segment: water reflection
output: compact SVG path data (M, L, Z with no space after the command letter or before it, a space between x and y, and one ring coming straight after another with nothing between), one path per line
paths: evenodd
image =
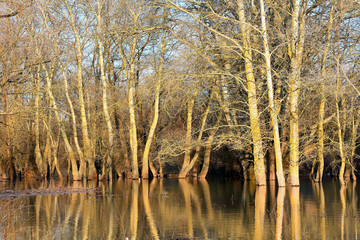
M305 182L299 187L278 188L270 184L266 187L256 187L253 182L244 182L219 179L211 181L191 179L186 181L155 179L151 181L130 181L121 179L112 183L76 183L68 185L51 182L47 183L26 183L4 184L0 186L3 191L10 188L23 190L30 189L60 187L68 188L91 187L92 191L82 193L41 195L0 200L0 239L187 239L191 238L210 239L356 239L359 231L358 216L358 185L350 184L342 189L336 181L327 181L322 184Z

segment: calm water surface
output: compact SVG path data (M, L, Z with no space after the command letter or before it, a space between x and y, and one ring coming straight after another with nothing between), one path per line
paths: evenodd
M88 182L86 187L97 187L90 192L55 195L41 195L0 200L0 239L356 239L360 230L358 193L360 188L354 184L341 188L337 181L329 179L318 185L307 180L302 181L300 189L288 187L279 189L272 182L266 187L256 187L254 182L244 182L236 180L212 179L207 181L164 179L165 180L139 181L119 180L110 184ZM21 182L14 185L7 183L0 183L0 193L7 189L50 188L61 184L27 183ZM80 187L78 183L66 187Z

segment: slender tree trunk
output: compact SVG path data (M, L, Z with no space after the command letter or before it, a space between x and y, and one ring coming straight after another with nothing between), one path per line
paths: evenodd
M185 170L188 166L189 165L191 156L190 157L191 152L192 124L193 105L194 106L196 92L194 90L189 100L188 101L187 122L187 128L185 142L185 153L182 168L179 173L178 178L181 179L186 178L186 174L189 172Z
M40 174L41 178L43 178L45 174L43 164L43 160L40 147L40 131L39 127L40 123L40 108L39 104L40 98L40 70L38 66L35 76L34 80L35 86L35 96L34 100L35 108L35 122L34 126L35 142L35 153L34 151L35 156L35 160L38 170Z
M335 97L336 104L337 122L338 132L339 144L339 148L341 160L341 163L339 173L339 177L338 175L341 184L344 185L345 183L344 179L344 175L345 169L346 159L344 151L343 135L342 130L341 118L340 113L340 108L342 104L344 104L345 103L340 101L343 99L339 99L339 94L341 81L340 77L339 62L337 65L337 89Z
M6 132L6 155L8 167L8 169L0 171L0 180L3 179L10 179L11 181L13 174L13 163L11 157L11 137L10 124L9 117L7 113L9 113L9 102L7 86L6 86L4 90L4 102L6 115L5 113L4 117L4 121Z
M65 94L67 99L71 114L72 123L73 137L75 145L79 157L80 163L80 164L79 174L84 177L86 168L85 164L84 157L83 153L79 144L77 132L77 124L76 117L72 101L69 94L68 88L68 84L67 77L64 69L63 71L63 75Z
M138 38L134 37L131 49L132 55L131 54L130 71L130 77L128 80L128 99L130 119L130 125L129 129L130 133L130 143L132 159L132 178L134 179L138 179L139 177L138 160L138 149L137 130L136 121L135 90L135 55L137 39Z
M159 114L160 89L161 85L161 81L163 77L163 71L164 57L166 44L165 41L165 33L162 38L161 46L160 59L158 74L156 81L155 93L154 114L153 119L145 146L143 156L142 178L145 179L149 178L148 170L149 168L149 155L153 137L154 137L156 128L158 122ZM154 177L158 177L154 175L154 167L152 164L151 169L154 176Z
M200 179L205 179L209 169L210 163L210 158L212 146L213 141L221 118L220 111L219 111L217 115L217 119L215 124L209 135L208 140L207 139L205 150L203 164L201 171L198 177Z
M198 143L200 143L203 135L204 131L206 125L207 117L210 111L210 105L212 98L213 91L212 93L211 91L206 107L205 111L202 117L201 122L199 134L197 140ZM197 162L199 158L200 154L201 146L199 145L197 146L196 147L195 154L189 163L185 166L183 171L181 175L185 176L180 178L185 178L188 173L194 166ZM210 150L211 148L211 144L212 143L207 143L208 146L210 144Z
M355 152L357 147L356 143L357 139L357 130L359 126L359 123L360 107L358 107L356 114L354 118L355 119L353 124L351 142L351 156L350 162L351 166L351 174L353 181L356 181L357 179L355 174L354 171L355 168L354 165Z
M330 12L329 20L328 25L326 42L325 47L322 58L321 65L321 87L320 85L321 91L320 95L321 97L319 111L318 135L318 153L317 160L319 163L318 172L315 181L322 181L324 165L324 158L323 154L324 146L324 128L325 102L325 83L326 65L325 67L328 52L330 47L331 34L333 19L333 12L334 8L332 5Z
M241 24L241 30L243 49L243 53L245 64L246 79L248 91L248 98L250 117L250 121L252 138L253 144L254 166L255 176L257 185L266 185L266 178L264 160L264 156L262 146L262 140L258 109L257 108L257 104L256 85L253 68L252 55L250 45L250 38L248 26L246 20L243 0L238 0L238 10L239 20Z
M301 59L302 57L304 40L305 16L303 9L302 8L302 13L300 16L300 0L294 0L293 4L292 19L291 37L289 49L289 53L291 61L290 72L289 76L290 92L290 164L289 169L291 181L291 186L299 186L299 122L298 109L299 105L300 85ZM301 21L298 20L301 15Z
M60 117L57 106L56 101L52 93L51 88L51 80L49 75L47 71L45 71L46 75L46 80L47 84L46 86L46 90L48 93L50 99L50 103L53 108L55 109L54 112L56 118L59 125L61 134L65 144L65 147L68 153L69 157L69 161L71 165L71 166L73 181L78 181L82 180L82 175L80 171L79 173L78 167L76 162L76 158L73 151L72 147L69 141L68 140L67 135Z
M86 114L83 85L82 69L83 55L83 51L80 39L79 33L76 27L75 17L68 3L68 0L65 0L65 5L68 11L69 17L70 17L71 27L74 33L75 41L76 54L77 66L77 83L79 99L79 104L81 120L81 125L82 129L83 139L84 157L87 164L87 179L96 179L97 175L95 167L94 160L92 157L92 148L89 136L88 129L88 124Z
M278 182L279 187L285 187L285 181L283 172L282 159L281 146L279 130L278 117L277 112L275 107L274 94L271 67L271 58L268 41L266 23L265 13L264 0L260 0L261 16L264 49L265 51L264 55L266 63L266 74L267 78L268 94L270 109L270 111L272 122L274 141L275 158L276 164L276 174Z
M114 136L113 129L109 112L107 100L107 94L108 90L107 81L105 76L104 61L103 50L102 21L101 17L102 5L99 0L97 0L97 5L98 11L97 15L98 29L98 43L100 68L102 87L102 97L103 109L108 131L108 140L109 148L106 161L104 165L103 172L104 175L107 179L112 180L112 170L113 152L113 148Z

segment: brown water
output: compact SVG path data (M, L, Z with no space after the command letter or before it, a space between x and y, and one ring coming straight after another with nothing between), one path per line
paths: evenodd
M358 193L360 188L353 183L343 188L334 180L325 180L322 185L302 180L300 189L288 187L279 189L272 183L265 187L256 187L253 182L244 182L236 180L214 179L206 181L165 179L148 181L131 181L119 180L110 184L96 183L88 183L87 187L98 188L89 192L57 195L41 195L0 200L0 239L194 239L356 239L360 231ZM0 183L0 190L11 189L45 188L56 184L26 183L22 182L14 185L7 183Z

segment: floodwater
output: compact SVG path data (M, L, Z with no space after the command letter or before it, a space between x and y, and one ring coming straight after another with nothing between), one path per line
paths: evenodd
M196 239L356 239L360 232L358 192L360 187L350 182L345 189L334 179L326 179L322 184L314 183L308 180L303 180L300 187L277 188L274 183L268 183L268 187L256 187L254 182L243 182L239 180L215 178L207 181L166 179L162 180L143 181L119 180L109 184L89 182L86 187L96 188L86 192L80 193L25 196L13 198L0 198L0 239ZM8 183L0 183L0 192L10 189L52 188L62 183L32 183L20 182L12 185ZM79 187L79 182L65 187Z

